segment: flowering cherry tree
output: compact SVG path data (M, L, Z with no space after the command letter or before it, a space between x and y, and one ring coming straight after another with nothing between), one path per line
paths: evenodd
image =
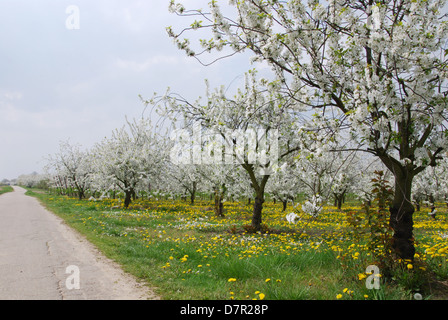
M286 211L287 205L290 202L294 203L298 193L302 190L297 173L297 169L295 163L290 163L284 162L282 166L283 167L279 167L270 179L269 183L266 189L273 199L280 201L282 204L282 211Z
M36 172L34 172L30 174L24 174L20 175L17 179L17 184L21 186L31 187L38 187L36 188L43 187L47 187L49 176L46 174L40 174Z
M233 196L239 194L236 187L240 182L240 177L237 171L237 166L233 164L221 164L206 164L198 166L198 169L203 179L205 190L211 191L214 196L214 211L216 216L220 217L224 217L224 203L227 197Z
M127 125L113 131L110 138L105 138L94 146L92 152L94 155L93 161L95 169L93 174L95 182L101 184L104 189L116 186L125 193L124 206L128 207L139 188L146 189L150 182L156 175L159 171L159 167L162 165L164 155L163 150L166 150L159 144L163 141L159 139L158 140L148 119L142 119L141 120L127 123Z
M225 15L215 0L209 3L209 12L202 10L189 10L179 3L171 2L170 11L194 20L190 26L180 31L168 28L168 33L187 54L201 60L207 52L223 50L223 56L242 51L252 51L255 61L262 61L270 65L285 92L300 105L317 111L329 118L338 120L338 125L356 144L356 149L377 156L395 177L393 201L390 210L390 225L394 231L392 247L400 258L413 259L415 251L413 240L413 206L411 200L413 178L429 166L435 166L447 144L447 126L448 26L445 10L446 0L417 1L413 0L352 1L340 0L320 1L232 0ZM182 37L190 30L208 30L212 38L200 40L197 47Z
M262 219L262 210L265 199L265 191L269 178L278 166L300 148L300 141L293 131L298 129L298 122L293 112L289 111L290 98L280 93L278 83L257 78L257 73L251 69L246 75L244 86L238 89L232 98L228 96L223 87L212 90L207 89L205 101L199 98L195 103L187 101L174 94L168 94L163 98L164 104L159 104L159 112L165 116L182 115L187 126L196 121L201 121L201 126L208 129L221 143L215 150L219 157L212 159L212 163L237 163L243 168L252 188L254 200L254 206L251 225L255 230L260 230ZM224 148L222 155L219 148Z
M353 181L351 188L352 192L356 195L359 200L364 203L364 206L370 207L375 199L376 195L373 191L375 188L374 184L373 179L377 178L377 172L383 172L383 176L384 180L389 182L393 180L393 176L391 172L387 170L383 163L376 157L369 156L367 157L362 157L358 163L358 165L355 170L359 172L359 173ZM387 184L387 187L391 189L394 186Z
M52 184L57 188L59 188L65 192L72 190L76 193L79 199L84 199L91 185L92 179L91 155L87 150L82 150L80 145L76 144L70 144L69 141L61 141L59 151L53 155L49 155L46 166L46 170L52 178Z
M448 163L445 152L444 158L440 160L437 166L428 168L415 178L415 182L412 187L413 199L414 203L419 211L422 202L429 204L431 211L430 215L435 219L436 209L435 201L443 201L447 202L448 190L447 186L448 172Z
M198 191L202 191L201 187L203 178L199 170L198 166L191 164L177 164L168 166L166 173L164 176L166 179L170 180L170 191L175 194L180 194L184 197L189 196L191 205L192 203L193 205Z

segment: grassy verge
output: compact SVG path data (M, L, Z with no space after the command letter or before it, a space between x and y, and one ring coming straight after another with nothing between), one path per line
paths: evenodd
M0 186L0 195L1 195L8 192L12 192L14 191L12 187L10 186Z
M91 201L29 192L74 228L81 232L104 253L121 264L124 270L146 281L157 288L157 293L165 299L334 299L411 299L416 291L422 292L425 299L448 298L443 292L426 290L421 279L421 273L434 275L439 280L446 280L448 247L446 237L448 233L448 221L446 212L441 212L437 221L431 221L425 211L416 214L416 236L420 262L411 268L407 262L400 275L396 273L394 279L386 279L379 274L380 289L367 289L366 282L372 275L366 274L366 268L374 262L362 239L354 240L350 229L346 222L346 212L361 209L354 205L345 207L342 212L328 206L317 220L304 217L295 225L288 224L279 204L267 203L264 213L264 222L267 226L264 233L248 233L246 225L249 220L251 208L243 203L225 203L225 218L214 217L210 202L197 202L194 206L178 201L137 201L128 209L117 208L117 200Z

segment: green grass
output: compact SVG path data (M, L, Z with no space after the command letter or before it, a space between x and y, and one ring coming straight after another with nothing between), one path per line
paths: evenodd
M12 187L10 186L0 186L0 195L1 195L8 192L12 192L14 191Z
M124 270L146 281L164 299L270 299L317 299L322 300L335 299L340 294L340 299L409 299L419 284L415 270L404 270L401 277L403 281L382 279L380 290L367 290L364 280L359 280L358 275L364 273L367 266L373 263L372 258L366 250L365 242L354 241L345 220L345 211L360 210L354 204L338 211L330 207L317 219L290 225L286 222L280 204L267 203L263 220L269 227L270 232L263 234L249 234L243 231L250 218L250 207L240 203L225 203L226 218L214 218L210 203L198 201L194 206L178 201L134 202L130 209L112 209L118 202L109 200L95 202L39 193L27 192L39 199L45 206L83 234L105 254L122 265ZM416 234L421 235L417 249L420 253L423 265L444 280L448 271L446 253L437 251L446 247L446 240L439 234L446 234L448 223L446 215L440 214L440 221L428 228L430 222L424 212L416 216ZM429 292L425 297L433 298L439 293ZM406 281L411 284L406 287Z

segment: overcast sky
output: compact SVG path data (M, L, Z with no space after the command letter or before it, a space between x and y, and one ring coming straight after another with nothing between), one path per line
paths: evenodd
M58 152L59 141L69 139L88 148L124 124L125 116L132 118L141 116L144 107L138 96L150 98L154 92L163 93L167 87L190 98L204 94L204 78L210 79L213 86L222 84L227 85L251 67L246 56L223 60L208 67L203 66L176 47L166 33L165 28L171 26L178 30L186 24L186 20L168 12L169 0L86 0L82 1L70 0L0 0L0 180L4 178L11 179L34 171L41 172L46 155ZM65 12L71 4L79 8L79 29L67 29L66 21L73 22L73 11ZM205 8L208 1L190 0L183 3Z

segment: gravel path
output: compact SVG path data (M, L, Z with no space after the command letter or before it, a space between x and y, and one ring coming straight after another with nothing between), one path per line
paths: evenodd
M124 273L118 265L103 255L81 235L66 225L63 220L48 211L34 198L25 195L25 189L18 187L14 187L15 192L7 193L0 197L0 299L5 300L62 300L116 300L159 299L150 289L128 274Z

